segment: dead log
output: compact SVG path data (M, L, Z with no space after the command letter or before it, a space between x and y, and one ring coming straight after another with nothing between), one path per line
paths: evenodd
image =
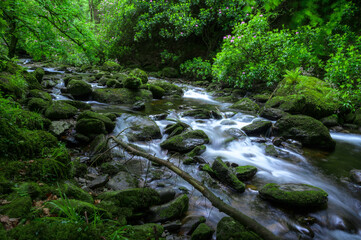
M158 164L162 165L166 167L175 173L189 183L196 189L202 193L212 204L215 207L220 211L230 216L245 226L249 229L256 233L265 240L275 240L280 238L276 236L266 228L253 219L242 213L236 209L229 205L225 203L200 182L192 177L187 173L183 171L172 163L156 157L150 154L145 152L139 151L133 148L126 143L113 136L111 138L119 145L130 153L147 159Z

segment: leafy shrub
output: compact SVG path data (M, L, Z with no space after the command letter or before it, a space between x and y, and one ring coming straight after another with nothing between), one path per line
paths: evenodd
M183 75L191 79L196 80L202 79L203 80L211 80L212 78L212 67L211 63L207 60L203 61L202 58L198 57L199 58L194 58L193 60L189 60L184 63L180 65L181 72Z
M318 66L319 61L317 57L300 36L300 32L289 30L271 30L267 18L261 14L257 14L247 23L243 21L236 26L232 37L231 35L225 36L222 51L217 54L212 69L213 76L216 80L225 82L242 88L251 89L260 84L262 85L273 86L281 80L283 72L287 69L294 69L301 66L304 70L308 70L313 66ZM307 34L306 32L301 34Z

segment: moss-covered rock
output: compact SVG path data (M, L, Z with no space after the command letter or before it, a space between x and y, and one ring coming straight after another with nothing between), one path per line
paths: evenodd
M95 89L93 93L94 100L105 103L114 104L132 104L136 102L141 100L146 101L150 101L152 98L152 93L148 90L141 89L136 91L131 90L126 88L118 88L114 89Z
M64 102L59 101L55 101L46 109L45 114L46 117L52 120L67 119L72 117L75 116L78 110L74 107Z
M42 90L43 88L42 86L35 77L32 73L29 73L25 72L21 74L23 75L23 77L27 83L28 85L28 89L32 90L33 89L37 89Z
M237 177L228 167L222 160L219 156L214 161L212 165L212 168L213 172L218 180L232 188L241 193L245 191L245 184L238 179Z
M141 80L141 84L146 84L148 81L148 76L146 72L138 68L133 69L130 73L132 75L140 79Z
M209 139L205 132L201 130L195 130L193 131L185 132L181 134L172 137L166 140L160 144L161 147L168 150L184 153L193 150L195 147L209 143Z
M38 98L40 98L46 101L51 102L52 100L52 98L50 94L44 91L36 89L34 89L29 91L29 97Z
M164 231L164 229L162 225L150 223L147 223L147 224L131 226L127 227L127 233L124 234L126 238L130 240L153 239L161 239L162 234Z
M121 117L122 118L129 124L129 128L124 131L126 132L124 132L130 141L147 141L153 139L158 139L162 137L160 130L157 124L152 120L149 117L139 116L128 114L122 114Z
M105 61L102 67L103 72L104 71L110 71L108 72L115 71L119 71L121 70L121 66L117 63L112 61Z
M198 156L202 154L206 151L206 147L205 145L202 145L195 147L193 150L188 153L187 152L187 157L192 158L196 156Z
M280 109L274 108L263 108L261 112L260 111L260 116L267 119L273 120L277 120L281 118L286 115L287 115L287 113Z
M127 217L131 217L133 213L131 208L127 208L123 207L123 208L117 206L114 202L110 201L101 201L100 203L96 205L97 207L105 210L109 212L112 216L114 218L116 217L118 220L118 222L125 225L127 221L126 219Z
M59 220L57 221L34 221L29 224L22 225L22 224L13 229L8 232L9 239L26 240L44 240L48 239L65 240L88 240L90 236L95 239L101 239L101 232L94 227L93 225L89 224L72 223L65 221Z
M64 194L69 198L78 200L89 203L93 203L93 199L91 195L87 192L73 184L69 182L67 182L61 185L60 186L58 190L63 194Z
M192 234L191 236L191 240L207 240L211 239L214 232L214 230L206 224L205 223L201 223L195 230Z
M245 166L240 166L235 168L235 173L238 179L242 181L245 181L251 179L257 172L257 168L253 166L247 165Z
M220 112L218 111L203 109L195 109L193 110L185 111L183 114L183 116L187 116L192 117L199 119L212 119L210 118L217 119L222 119L222 116Z
M129 75L126 79L124 79L122 83L124 87L125 88L133 90L135 90L139 89L142 83L140 78L137 77L133 75Z
M255 121L250 124L246 126L242 127L242 130L249 136L265 135L267 132L272 126L272 122L268 121Z
M181 87L175 85L168 82L167 81L157 80L158 81L153 81L152 84L153 84L160 87L164 89L165 91L164 95L167 96L177 95L181 96L183 95L183 91Z
M44 100L40 98L32 98L28 103L28 108L31 112L32 111L40 113L44 113L45 111L48 107L50 105L49 102Z
M339 124L339 120L337 115L335 114L333 114L333 115L325 117L319 120L325 125L325 126L329 128L332 127L337 126Z
M180 76L179 71L176 69L172 67L166 67L162 69L161 74L164 77L172 78L176 78Z
M274 145L270 144L272 145L267 145L265 149L265 151L266 155L274 157L278 157L279 155L279 154Z
M336 142L332 139L328 130L321 122L313 118L308 116L298 115L290 115L282 118L277 121L275 125L276 135L283 137L287 139L293 139L301 142L304 146L314 148L318 148L328 150L334 150Z
M113 131L115 127L115 123L110 119L106 116L102 114L90 111L91 110L88 110L81 113L80 113L77 119L78 121L82 119L94 119L99 120L103 122L107 131L109 133Z
M64 102L75 107L80 110L89 110L91 109L91 105L81 101L71 100L61 100L59 101Z
M336 112L339 107L339 98L338 93L327 83L314 77L300 76L297 79L287 78L280 82L275 93L273 98L269 100L266 104L267 107L277 107L292 114L302 114L314 117L318 119L331 115Z
M323 190L319 188L310 185L304 184L292 184L294 183L287 184L283 184L269 183L262 187L259 192L261 198L268 200L275 203L280 204L284 207L288 207L290 208L308 210L316 208L324 208L327 204L327 200L328 194Z
M153 98L157 99L161 99L165 94L165 90L161 87L156 85L151 84L150 83L148 87L151 92L152 92Z
M92 138L99 134L106 134L107 132L105 128L104 122L98 119L91 119L85 118L77 121L75 129L76 129L77 133L79 133L91 138Z
M108 181L106 185L107 188L117 191L118 190L130 189L138 187L138 180L131 174L125 171L120 171L122 172L119 172Z
M232 240L230 239L237 240L262 240L262 238L260 237L255 233L249 230L244 226L230 217L224 217L217 223L216 238L218 240Z
M35 78L37 79L39 83L41 83L45 74L45 70L44 72L43 68L36 68L36 69L33 73Z
M123 83L118 81L119 80L113 79L108 79L106 82L106 86L109 88L119 88L123 87Z
M189 128L191 127L189 125L179 121L180 122L178 122L174 124L170 124L165 127L165 133L170 135L167 137L169 138L176 135L180 134Z
M247 98L242 98L242 99L230 106L230 108L231 108L243 111L244 112L252 114L256 114L260 109L260 107L254 102L251 99Z
M177 219L183 216L186 212L188 210L189 200L188 195L184 194L175 199L168 203L159 206L155 206L150 208L150 211L152 215L150 219L148 219L152 222L165 222L171 220Z
M79 99L85 99L90 96L92 92L92 88L91 85L86 82L82 80L72 80L68 83L67 88L67 90L74 98Z
M117 191L104 192L97 197L103 201L111 201L115 203L119 207L124 207L131 208L135 210L139 210L146 209L153 205L159 204L160 200L159 193L153 189L147 188L135 188L133 189L129 189Z

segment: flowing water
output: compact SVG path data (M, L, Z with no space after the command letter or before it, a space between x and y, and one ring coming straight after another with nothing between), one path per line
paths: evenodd
M346 178L350 169L356 168L361 169L361 135L334 133L330 134L337 142L336 151L329 153L306 149L303 155L291 150L277 149L290 157L284 159L266 156L264 142L271 140L252 137L239 139L229 142L226 130L232 128L240 128L260 119L247 114L230 112L227 108L230 104L217 102L204 89L183 85L185 92L183 98L175 100L155 100L148 104L145 111L135 114L150 115L167 113L167 119L176 119L188 124L194 129L202 129L209 137L211 142L207 145L207 150L201 155L207 162L212 163L217 156L221 156L226 161L240 165L252 165L257 167L258 171L254 178L246 183L248 188L242 194L235 192L211 179L206 173L198 170L198 165L183 165L179 159L170 157L159 145L166 137L148 142L137 142L136 144L163 159L168 159L197 179L201 181L226 203L231 205L245 214L253 218L276 234L286 239L361 239L361 189ZM257 189L268 183L304 183L323 188L329 195L327 209L306 214L295 212L277 207L259 198ZM173 175L167 179L154 180L148 183L151 187L168 186L175 188L188 189L190 198L190 208L187 215L202 215L206 217L208 222L215 228L218 221L225 216L216 209L190 185L179 177ZM217 108L223 113L223 119L195 119L191 117L182 117L182 112L190 107ZM111 105L90 101L94 110L101 112L133 113L129 105ZM65 86L61 79L52 91L52 95L56 100L69 99L61 94L60 89ZM114 135L118 134L129 125L123 117L118 117ZM173 122L169 120L158 120L157 124L163 133L166 125ZM94 83L94 87L100 87ZM50 71L54 69L46 69Z

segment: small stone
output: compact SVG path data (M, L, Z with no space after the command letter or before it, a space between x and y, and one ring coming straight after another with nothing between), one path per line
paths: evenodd
M350 177L353 182L358 184L361 185L361 170L357 169L354 169L350 171Z
M99 188L97 187L102 187L110 180L108 179L109 175L107 174L100 176L95 179L88 184L88 187L92 189Z

